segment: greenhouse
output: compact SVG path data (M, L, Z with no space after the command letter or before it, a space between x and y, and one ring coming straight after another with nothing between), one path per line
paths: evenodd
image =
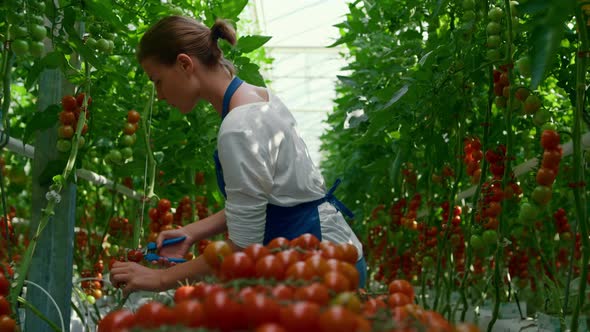
M313 0L293 1L259 0L2 0L0 8L0 332L29 331L252 331L257 332L344 331L462 332L485 331L590 331L590 207L588 186L590 150L590 0Z

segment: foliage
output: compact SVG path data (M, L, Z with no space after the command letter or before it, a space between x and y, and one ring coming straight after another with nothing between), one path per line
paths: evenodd
M550 204L534 207L542 212L534 222L520 218L520 206L531 199L530 194L537 186L533 172L513 175L513 168L534 157L542 159L544 151L539 142L543 129L556 128L561 135L561 144L571 140L574 126L580 125L583 133L588 131L588 115L584 124L576 115L581 112L576 99L580 82L576 74L579 70L577 54L587 33L575 20L576 8L584 23L588 18L588 4L583 1L471 1L358 1L351 2L345 20L336 26L341 30L341 37L334 45L344 44L348 48L349 75L338 79L336 106L328 119L330 129L322 138L322 148L326 155L322 167L327 178L343 177L341 199L356 212L357 218L352 224L363 240L372 270L377 279L402 275L436 291L434 306L452 290L464 290L467 284L484 290L493 277L494 266L500 265L500 275L505 276L511 258L521 250L536 248L523 255L532 259L538 253L543 257L554 257L565 244L554 239L555 230L551 216L560 207L564 208L574 228L585 223L587 206L574 206L576 168L584 170L584 163L571 156L562 159ZM481 140L481 153L507 148L506 157L498 178L487 172L488 162L481 159L481 180L472 178L463 161L467 153L466 142L474 138ZM512 189L519 188L523 194L501 202L501 213L493 225L482 221L488 207L489 185L495 181L501 189L514 181ZM498 232L499 246L488 246L485 252L471 253L470 235L480 238L490 227ZM515 93L520 86L541 100L541 109L536 112ZM463 270L480 271L482 261L489 264L487 279L476 275L465 280ZM562 269L560 273L560 291L564 290L569 273ZM487 294L501 301L510 296L504 287L500 298L489 288ZM429 230L435 242L432 253L425 248ZM447 212L455 204L463 208L463 217ZM460 227L456 234L447 226L454 217ZM538 247L535 237L525 234L536 230L543 240ZM475 194L458 199L458 194L469 189ZM584 260L576 260L576 269L584 267ZM504 79L507 89L496 83ZM413 207L405 205L412 200L417 202ZM542 279L529 278L542 285ZM469 247L466 255L463 243ZM549 259L549 264L561 264Z

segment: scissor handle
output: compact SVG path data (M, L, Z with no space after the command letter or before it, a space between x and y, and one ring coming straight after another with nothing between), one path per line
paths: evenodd
M186 236L182 236L180 237L165 239L162 244L163 248L165 246L176 244L182 242L186 239Z
M176 244L182 242L186 239L186 236L180 236L182 237L178 237L166 239L163 241L162 246L163 247L170 245ZM148 251L157 249L157 245L156 242L149 242L147 245L147 249Z
M186 259L182 258L176 258L170 257L166 257L166 259L170 262L178 263L182 263L186 262Z

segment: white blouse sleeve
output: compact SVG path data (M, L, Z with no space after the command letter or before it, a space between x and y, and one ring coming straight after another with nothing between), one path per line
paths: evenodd
M266 219L266 208L273 184L269 153L266 144L257 140L256 133L248 131L225 131L218 137L218 145L219 157L223 170L227 196L225 207L226 222L230 239L239 247L244 248L251 244L263 242Z

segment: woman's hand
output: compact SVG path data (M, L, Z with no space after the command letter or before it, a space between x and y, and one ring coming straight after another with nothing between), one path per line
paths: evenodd
M117 261L113 265L110 271L110 280L115 288L123 287L123 295L127 297L131 292L139 290L154 291L164 291L162 276L165 270L152 269L136 263L134 262L121 262Z
M192 235L183 228L161 231L158 236L156 241L158 249L159 249L158 254L163 257L180 258L184 258L184 257L194 242L195 241L192 237ZM177 244L167 245L166 247L162 247L162 244L165 239L179 237L183 237L183 236L187 238L183 241Z

